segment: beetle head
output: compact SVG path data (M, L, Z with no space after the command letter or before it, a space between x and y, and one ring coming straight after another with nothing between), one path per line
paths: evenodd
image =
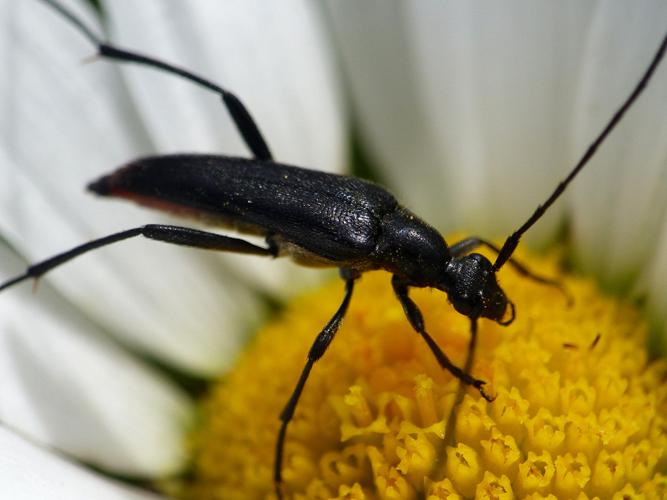
M514 307L498 284L495 271L491 262L482 255L474 253L458 259L452 259L447 268L448 285L444 288L451 303L458 312L470 318L486 317L504 325L508 325L514 320L515 314Z

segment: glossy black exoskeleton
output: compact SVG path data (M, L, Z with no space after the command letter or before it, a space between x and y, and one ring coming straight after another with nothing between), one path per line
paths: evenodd
M398 282L417 287L432 287L445 291L458 311L470 317L485 317L498 321L504 317L508 302L496 281L491 263L483 256L476 254L465 256L457 245L453 256L440 233L398 203L390 193L376 184L356 178L300 168L265 160L254 160L214 155L169 155L140 159L90 184L88 188L100 195L129 198L139 203L184 215L190 215L211 223L267 237L268 247L261 252L270 252L274 257L288 256L301 265L338 267L359 274L367 270L384 269L392 273ZM196 240L186 239L177 242L198 246Z
M44 0L77 27L96 47L100 56L120 61L142 64L176 74L219 94L254 157L250 159L213 155L166 155L138 159L90 184L88 188L100 195L126 198L145 205L266 238L266 247L259 246L241 239L184 227L163 225L144 225L86 243L29 267L24 273L0 285L1 290L28 279L38 277L65 262L93 249L140 235L154 240L206 249L275 257L288 256L301 265L338 267L346 286L342 304L314 340L299 380L280 417L282 421L277 441L274 473L277 491L280 496L282 454L286 431L312 367L329 346L345 315L357 280L365 270L384 269L392 274L392 286L412 327L422 336L442 367L466 384L474 386L488 400L492 399L483 390L484 383L452 363L426 331L422 314L409 295L410 287L431 287L445 292L453 307L471 320L471 349L475 341L478 318L487 318L503 325L511 324L515 316L514 306L497 283L496 273L507 261L526 277L551 285L559 283L535 275L511 258L522 235L541 217L588 161L645 87L665 52L667 35L649 67L636 87L570 173L523 225L508 238L500 249L480 238L468 238L449 247L439 232L397 202L389 192L376 184L353 177L325 173L274 162L269 148L248 111L232 93L192 73L157 60L104 43L72 13L53 0ZM499 254L493 264L483 255L471 252L482 244Z

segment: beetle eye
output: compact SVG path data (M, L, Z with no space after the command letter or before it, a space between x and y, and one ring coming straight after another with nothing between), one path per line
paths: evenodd
M450 301L456 310L459 313L469 317L473 316L474 311L479 301L475 301L471 296L467 294L455 295L450 297Z

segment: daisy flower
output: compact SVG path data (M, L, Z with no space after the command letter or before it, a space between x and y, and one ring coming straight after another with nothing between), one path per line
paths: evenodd
M280 3L240 2L101 1L104 23L88 4L65 2L98 31L123 46L184 66L236 92L253 114L281 162L340 172L349 168L347 145L351 124L379 179L405 204L444 232L464 231L499 239L514 230L567 172L637 80L667 25L667 10L662 3L513 2L482 7L468 2L372 2ZM198 426L190 386L228 370L271 302L305 290L319 275L279 261L211 255L136 240L93 253L43 278L36 297L27 286L0 295L0 416L5 455L0 491L14 498L151 498L151 494L107 478L163 478L184 470L189 439L194 482L165 483L162 490L184 496L234 498L272 495L271 464L279 411L293 385L310 342L340 299L340 283L299 298L245 350L234 370L207 397ZM600 295L591 281L563 276L576 304L567 310L561 296L503 270L503 285L517 302L518 322L509 329L483 323L473 373L489 381L499 398L487 405L472 391L462 398L456 381L439 369L410 329L384 275L364 277L341 335L314 374L289 432L284 473L287 491L296 498L529 497L629 494L659 495L665 491L665 396L662 364L648 365L643 345L648 330L636 310ZM142 68L77 62L92 52L89 42L40 3L3 1L1 51L6 70L0 86L0 166L3 170L0 272L10 277L24 266L91 238L167 218L129 205L101 202L81 192L86 182L139 155L187 151L248 155L219 100L186 82ZM662 66L648 90L561 201L527 234L526 243L540 249L566 241L569 262L610 289L644 299L658 326L667 300L662 283L667 276L666 129L667 70ZM452 311L441 294L414 294L440 344L460 366L466 361L467 321ZM544 274L560 273L556 256L539 260L519 254ZM104 473L98 475L68 461L74 458ZM653 335L654 348L665 349L664 334ZM342 88L347 92L349 119L343 110Z

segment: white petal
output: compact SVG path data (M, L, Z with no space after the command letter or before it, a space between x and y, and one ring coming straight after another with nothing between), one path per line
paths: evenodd
M278 161L329 171L342 171L346 166L346 136L339 87L333 67L333 54L324 33L314 4L305 0L273 1L182 2L178 0L114 0L105 4L110 20L113 40L121 45L184 67L217 83L236 94L249 109ZM136 107L147 124L147 130L160 152L201 151L232 155L250 155L217 95L174 76L131 65L123 65L121 69L126 79ZM302 271L289 263L258 260L249 266L244 256L223 256L226 265L264 291L280 295L291 295L319 277L315 272Z
M646 91L639 99L623 121L599 150L589 166L573 186L574 232L578 259L582 266L594 272L607 284L627 284L650 256L660 236L659 228L667 213L667 118L665 103L667 99L667 68L663 62ZM654 54L667 26L667 3L657 0L629 4L622 2L603 2L599 4L591 27L581 74L581 92L578 98L576 120L572 132L580 152L588 145L635 86Z
M167 474L178 470L184 463L184 435L191 423L193 407L184 394L141 363L134 361L121 349L104 338L104 334L89 321L84 319L45 283L40 283L38 295L32 294L29 287L7 290L0 298L0 421L22 431L38 441L65 451L85 461L114 472L142 476ZM22 262L4 246L0 244L0 271L5 275L9 269L19 267Z
M572 163L567 150L568 129L576 81L570 77L579 65L578 49L585 30L589 6L581 2L550 3L518 0L481 7L469 2L455 2L444 9L441 3L413 3L411 28L416 38L415 56L420 87L423 91L430 128L437 133L435 145L447 170L449 193L462 218L464 228L478 228L486 234L502 236L517 228L548 195ZM563 204L550 211L550 215L530 232L532 240L544 240L555 231Z
M444 174L436 152L432 147L431 132L426 125L420 100L420 90L414 84L410 35L405 29L403 13L405 4L401 2L368 1L360 2L331 0L326 3L351 93L353 108L358 115L365 143L377 163L403 201L422 215L446 220L450 205L446 196L433 197L426 184L445 187Z
M344 130L338 86L333 69L332 54L313 3L302 0L276 1L240 0L223 2L181 2L177 0L146 0L139 3L128 0L114 0L105 5L110 17L114 40L126 47L178 64L217 82L240 97L256 119L279 161L333 171L344 168ZM217 96L171 75L124 65L123 70L137 106L149 126L149 131L161 151L201 150L232 154L249 154Z
M3 428L0 428L0 487L0 498L16 500L77 500L81 499L110 500L159 500L159 496L140 491L103 478L89 471L70 463L54 454L39 448L20 437Z
M144 223L164 220L152 214L122 203L102 202L83 192L85 183L137 155L149 152L151 146L113 65L102 63L81 65L79 61L93 51L87 41L59 16L39 2L15 2L3 0L4 28L0 37L0 66L9 69L0 81L0 175L3 181L0 185L0 231L21 253L34 262L87 240ZM83 307L88 315L137 348L190 370L209 373L225 367L242 341L240 334L257 313L257 301L234 273L225 273L215 256L137 240L95 253L46 277L73 302Z
M568 120L571 115L576 79L571 79L580 61L577 53L585 28L589 6L582 2L549 2L518 1L484 5L468 2L393 2L388 13L386 2L376 2L360 10L354 2L330 2L350 79L362 122L383 167L389 168L395 186L408 202L445 230L459 229L500 237L519 226L548 194L572 162L567 150ZM530 233L534 239L543 240L554 232L563 204Z

